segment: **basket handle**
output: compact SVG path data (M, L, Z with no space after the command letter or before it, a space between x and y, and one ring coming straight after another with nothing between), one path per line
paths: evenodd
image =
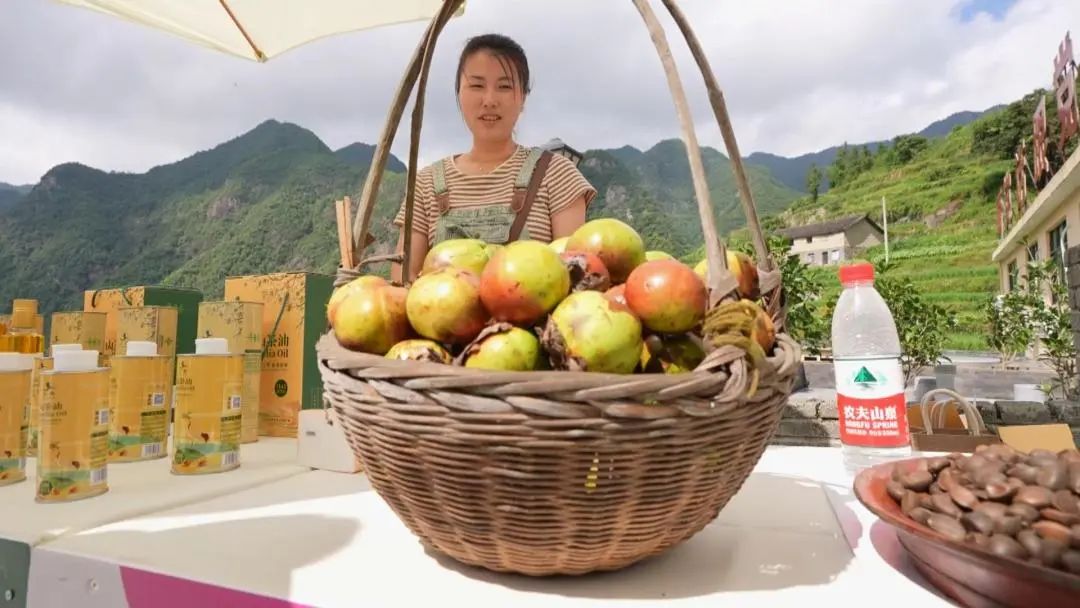
M367 237L379 189L392 144L407 102L413 90L421 69L429 42L439 34L449 19L460 6L464 0L445 0L444 4L430 22L419 44L415 50L393 100L370 166L358 204L358 208L353 225L353 259L349 261L355 270L369 262L384 261L381 259L362 260L362 255L368 243ZM410 178L415 175L415 164L410 164L408 174ZM406 225L407 236L411 231L411 223Z
M718 123L735 176L741 203L751 234L759 266L766 270L775 270L775 263L766 243L757 213L756 206L745 170L724 97L723 93L707 58L694 32L685 16L674 0L661 0L667 9L686 40L694 59L702 74L711 105Z

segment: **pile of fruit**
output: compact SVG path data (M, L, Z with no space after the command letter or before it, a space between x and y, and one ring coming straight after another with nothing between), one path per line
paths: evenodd
M429 361L468 367L508 371L559 370L617 373L681 373L693 371L703 360L707 349L701 338L706 328L712 345L737 344L759 361L772 351L776 337L772 321L759 304L758 273L751 257L729 250L726 263L738 281L740 300L723 304L707 315L706 264L704 260L693 269L663 252L646 250L641 236L627 224L614 219L594 219L569 236L549 244L522 240L502 246L471 239L445 240L429 250L418 278L410 287L398 287L377 276L364 276L338 288L328 303L328 320L339 343L347 349L403 360Z

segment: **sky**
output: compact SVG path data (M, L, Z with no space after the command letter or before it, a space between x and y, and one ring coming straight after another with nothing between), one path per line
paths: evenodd
M426 24L418 22L334 36L307 44L260 64L199 46L161 31L50 0L3 0L0 4L0 182L35 184L53 165L75 161L105 170L138 172L178 160L242 134L267 119L292 122L309 129L335 150L356 141L375 143L406 64ZM1052 58L1067 29L1080 36L1080 1L1053 0L681 0L725 93L741 153L764 151L791 157L841 143L879 140L917 130L952 113L1006 103L1050 82ZM468 0L465 16L452 20L439 40L432 69L419 154L422 163L469 148L471 141L456 106L452 84L458 54L468 36L497 31L520 41L529 58L534 87L516 130L519 142L536 145L557 136L580 150L632 145L642 149L681 134L659 58L630 0ZM725 149L698 72L676 28L656 0L687 90L700 143ZM407 158L409 108L391 151Z

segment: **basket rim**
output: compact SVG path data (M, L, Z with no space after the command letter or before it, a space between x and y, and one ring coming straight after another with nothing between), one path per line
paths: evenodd
M685 378L689 376L711 376L717 373L710 369L697 369L681 374L647 373L620 374L600 372L559 370L510 371L476 368L433 362L391 359L384 356L346 349L335 339L332 329L323 333L315 345L320 361L333 371L340 371L351 368L348 364L336 365L332 363L343 361L380 361L379 367L416 371L400 377L463 376L498 378L503 382L518 381L533 381L560 378L586 378L625 382L629 379ZM782 377L790 374L801 360L802 347L786 333L777 333L774 354L765 356L766 367L760 370L763 376L770 372ZM721 347L729 352L744 352L734 347ZM732 357L729 362L739 360L743 357Z

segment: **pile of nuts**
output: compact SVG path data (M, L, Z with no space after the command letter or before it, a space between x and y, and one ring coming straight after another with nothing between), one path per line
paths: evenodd
M971 543L998 555L1024 560L1080 575L1080 450L1066 450L1056 454L1047 450L1034 450L1027 455L1003 444L981 445L973 455L955 454L920 461L919 468L903 473L896 469L887 485L888 494L898 502L905 515L955 541Z

